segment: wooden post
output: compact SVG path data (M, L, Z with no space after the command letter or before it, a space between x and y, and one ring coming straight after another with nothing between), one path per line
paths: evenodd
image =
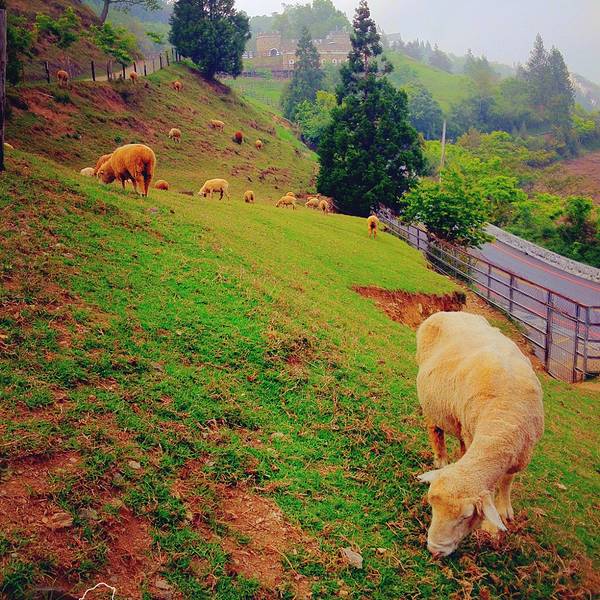
M137 72L137 66L135 60L133 63L133 70L136 74Z
M44 64L46 75L47 83L50 84L51 82L50 72L49 68L48 61L45 61Z
M162 71L163 65L162 54L159 54L159 67Z
M125 82L126 76L126 68L124 64L122 64L122 73L123 79Z
M7 37L7 17L5 8L1 8L0 11L0 172L5 170L4 157L4 135L5 113L6 92L5 88L6 82L6 69Z
M147 70L145 61L144 59L143 65L143 69L144 77L147 77Z
M110 81L111 79L110 65L110 61L107 61L106 66L107 81Z
M443 169L445 165L446 143L446 130L447 124L445 118L443 122L442 140L441 155L439 171L439 181L441 181L442 173Z
M93 60L92 59L91 64L92 79L95 83L96 80L95 65L95 64Z
M170 66L169 57L168 51L165 51L166 60L167 64L167 66Z

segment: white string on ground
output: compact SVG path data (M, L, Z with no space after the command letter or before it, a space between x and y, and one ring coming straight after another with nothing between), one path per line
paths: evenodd
M111 596L111 600L114 600L117 589L114 587L107 584L103 582L100 582L93 587L88 589L84 592L83 596L78 599L80 600L84 600L89 592L93 591L99 588L100 587L105 587L110 590L112 590Z

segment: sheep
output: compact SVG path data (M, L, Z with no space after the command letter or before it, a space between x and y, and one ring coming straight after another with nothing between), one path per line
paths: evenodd
M169 185L167 181L161 179L156 182L154 186L155 189L160 190L168 191L169 189Z
M183 84L179 81L177 80L172 83L172 85L173 89L177 92L179 92L182 90L183 86Z
M305 202L305 207L316 209L319 207L320 202L320 198L317 196L309 196L306 203Z
M58 82L59 87L66 87L68 86L70 77L68 72L62 69L61 69L56 72L56 75Z
M207 180L203 185L198 194L206 198L208 195L212 199L214 192L220 192L220 200L222 200L224 195L230 200L229 189L229 184L226 180L222 179L213 179L211 180Z
M240 145L243 143L244 139L243 133L240 131L236 131L233 137L233 141L236 143Z
M374 215L368 216L367 223L369 237L376 239L379 222L378 216Z
M219 120L214 119L209 122L209 126L213 129L223 132L225 127L225 123L224 122Z
M99 177L103 183L111 183L116 180L120 181L124 190L126 180L131 180L135 191L138 192L138 185L141 187L143 196L147 196L149 187L153 177L156 164L156 160L155 153L147 146L140 144L128 144L115 150L112 155L106 162L102 164L98 172Z
M263 147L263 143L262 140L258 139L255 142L255 146L257 150L261 151Z
M417 390L433 449L435 470L422 474L418 480L431 484L427 498L432 508L432 521L428 532L427 545L430 552L437 557L450 555L470 531L481 526L489 531L506 530L505 523L514 518L510 495L513 476L529 464L535 443L540 439L544 428L542 389L529 361L514 343L480 316L461 312L439 312L428 318L418 329L416 359L419 366ZM449 433L459 438L462 458L448 466L444 434ZM499 491L494 504L493 495L496 487Z
M294 198L296 198L296 194L294 192L290 191L288 191L287 193L286 191L286 196L290 196Z
M4 150L14 150L14 146L13 146L9 143L8 142L4 142L3 146L4 148Z
M325 214L329 213L330 211L330 206L329 202L325 199L321 199L318 205L318 208Z
M178 143L181 143L181 130L177 128L171 128L168 135L169 139L171 139Z
M278 208L291 206L295 211L296 209L296 202L295 197L294 197L290 195L286 195L281 198L280 199L275 205Z
M244 194L244 201L247 203L254 203L255 201L255 195L253 191L251 190L247 190Z
M94 177L95 175L95 171L94 167L87 167L80 170L80 175L88 177Z
M139 76L137 72L133 71L131 71L129 75L129 78L134 85L136 84L139 78Z
M108 153L110 154L105 154L99 157L95 165L94 170L94 176L97 176L101 166L108 160L112 157L112 153Z

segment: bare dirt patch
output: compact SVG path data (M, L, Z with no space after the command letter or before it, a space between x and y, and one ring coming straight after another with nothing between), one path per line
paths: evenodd
M428 294L410 293L402 291L391 291L369 286L365 287L356 286L353 290L365 297L375 300L377 306L381 309L393 320L404 324L414 329L434 313L442 311L461 311L465 307L466 297L463 292L455 292L441 296Z

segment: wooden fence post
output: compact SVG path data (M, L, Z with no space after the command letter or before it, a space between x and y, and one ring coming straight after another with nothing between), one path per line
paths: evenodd
M96 80L95 65L95 64L93 60L92 59L91 64L92 79L95 83Z
M144 77L147 77L147 70L145 61L144 59L143 65L143 69Z
M137 72L137 66L135 60L133 63L133 70L136 74Z
M163 65L162 54L159 54L159 67L162 71Z
M110 65L110 61L107 61L106 66L107 81L110 81L111 79Z
M0 9L0 172L5 170L4 157L4 141L5 107L5 97L6 93L5 88L7 55L7 23L6 8Z
M123 80L127 79L126 78L126 68L124 64L122 64L122 72Z
M49 68L48 61L45 61L44 64L46 75L47 83L49 84L51 83L50 72Z
M169 57L168 51L166 51L165 54L166 58L167 66L170 66Z

